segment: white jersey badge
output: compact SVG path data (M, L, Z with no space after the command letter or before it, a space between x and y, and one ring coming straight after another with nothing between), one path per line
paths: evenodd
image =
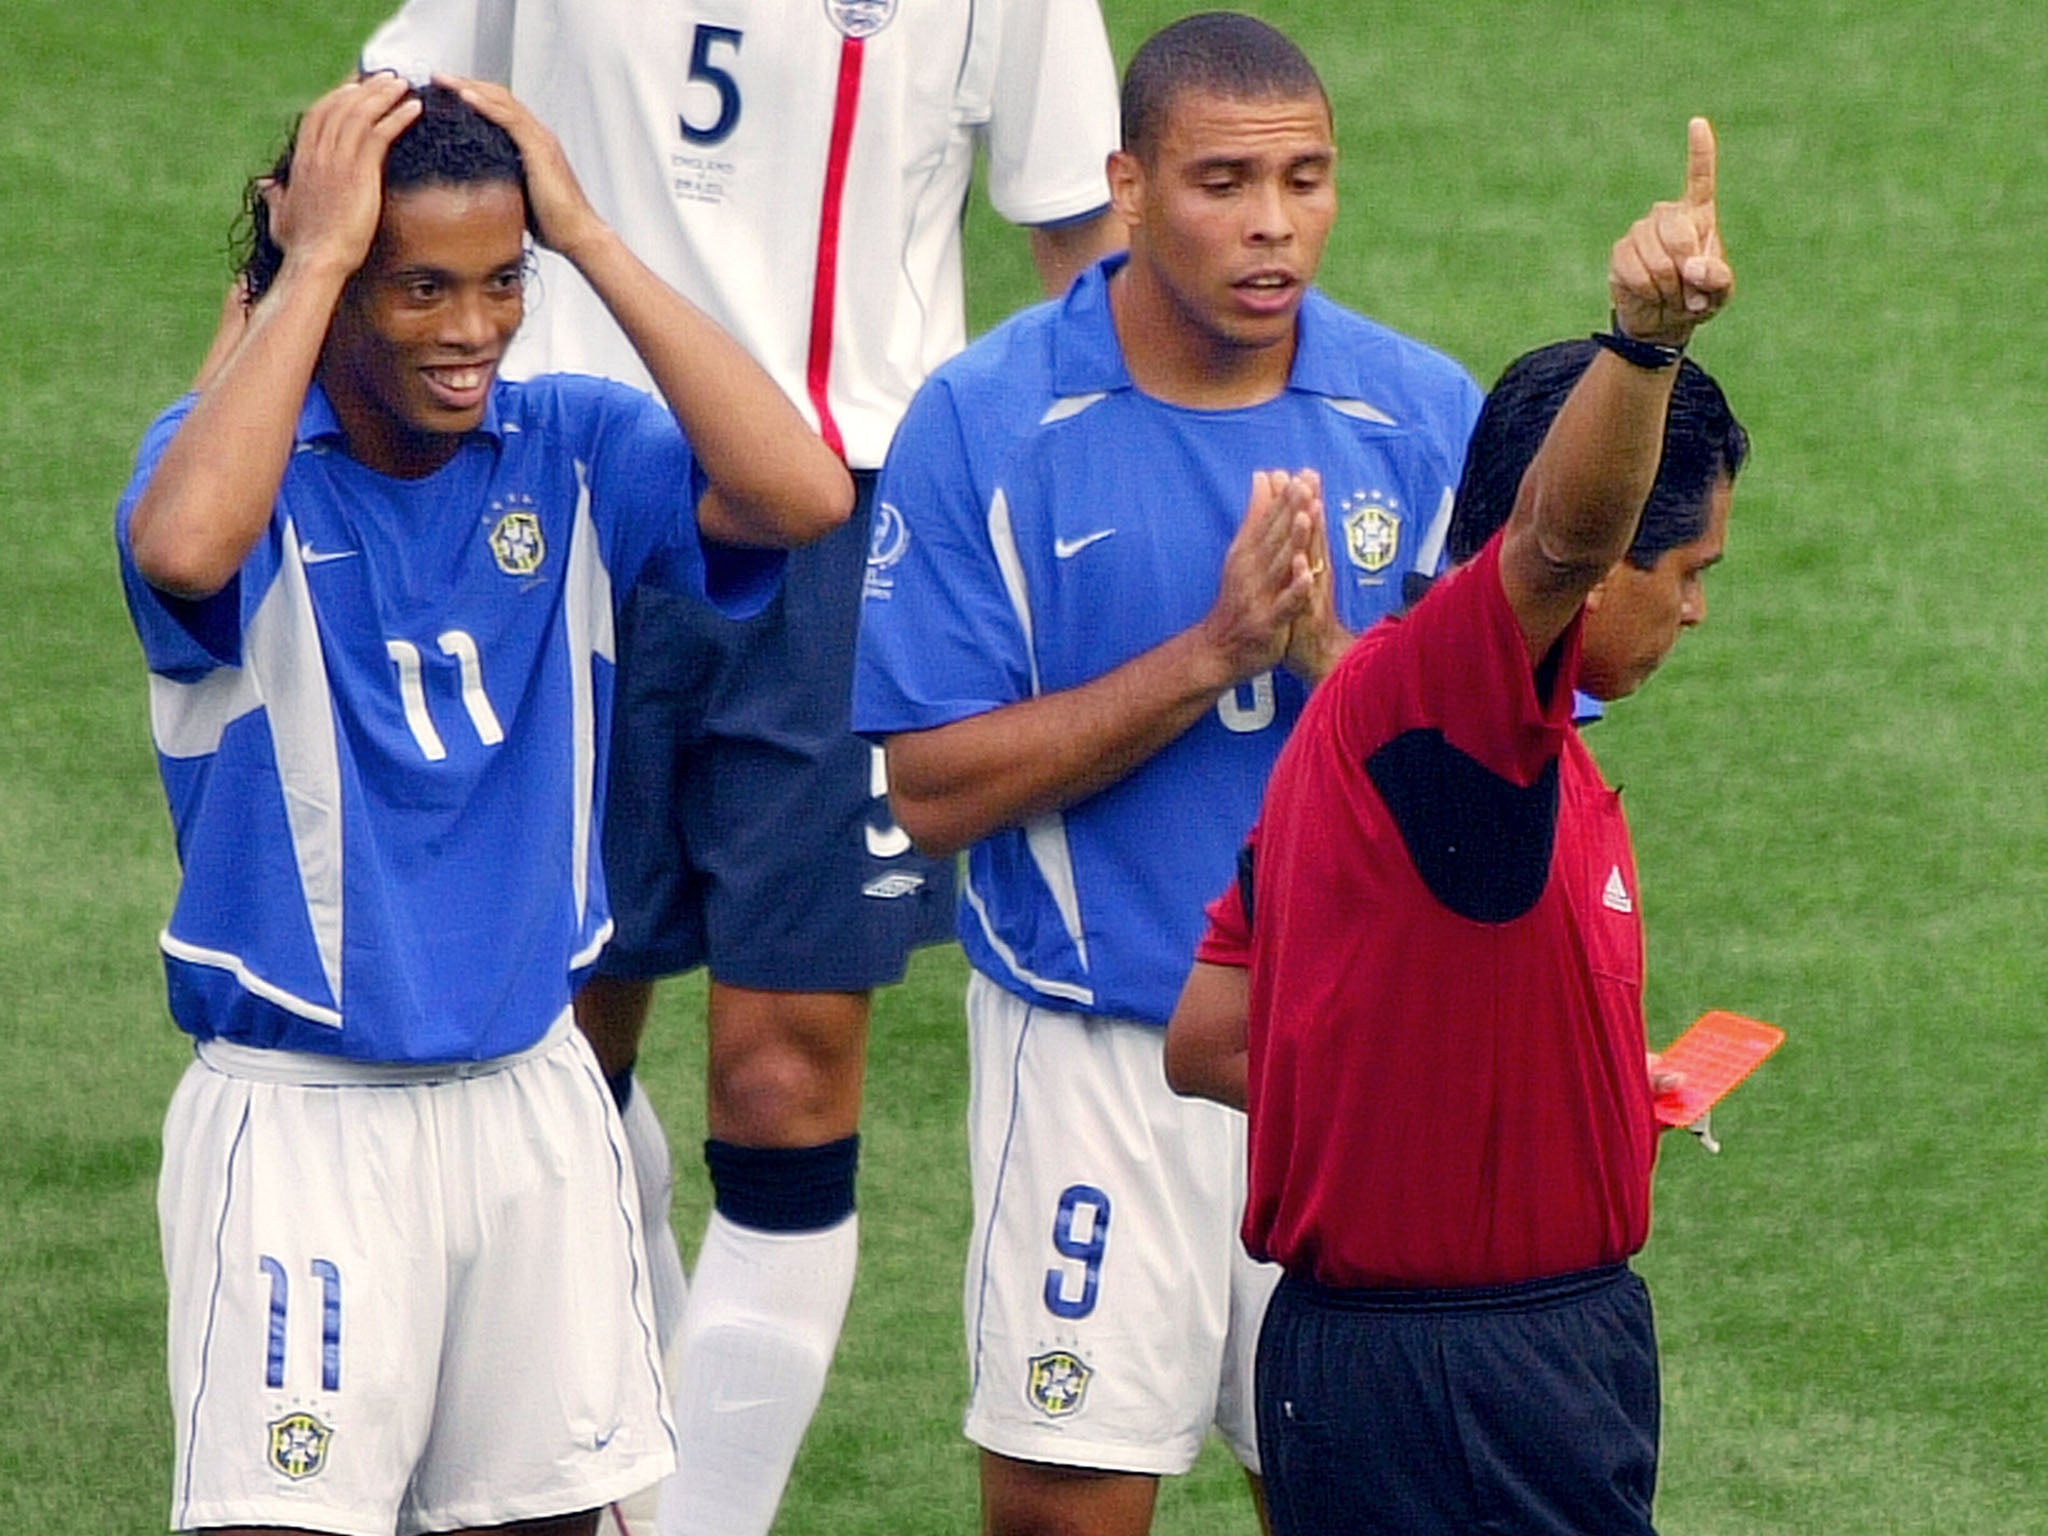
M897 9L897 0L823 0L827 15L837 30L850 39L860 40L872 36L886 28L894 17Z

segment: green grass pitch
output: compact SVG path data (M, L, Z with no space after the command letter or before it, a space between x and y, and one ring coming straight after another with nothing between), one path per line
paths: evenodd
M1666 1341L1664 1529L1679 1536L2048 1531L2048 923L2042 519L2047 483L2048 69L2034 4L1746 5L1499 3L1355 6L1255 0L1320 62L1337 104L1344 211L1323 275L1334 295L1447 347L1487 380L1518 350L1600 321L1605 247L1647 200L1678 191L1685 116L1704 110L1721 129L1723 220L1743 288L1700 347L1757 439L1707 624L1593 742L1634 809L1650 939L1653 1038L1718 1005L1782 1023L1789 1044L1717 1117L1725 1155L1667 1145L1647 1272ZM108 515L145 421L183 386L211 328L239 184L273 152L288 117L345 68L386 1L13 0L0 69L0 518L9 575L0 639L0 1530L161 1532L171 1455L152 1193L160 1113L186 1053L165 1015L153 942L173 890L171 843L148 744L143 673L117 594ZM822 1536L971 1530L974 1458L960 1439L959 1271L966 1225L959 954L929 951L876 1015L863 1188L863 1267L841 1353L779 1528ZM699 997L684 985L666 991L647 1067L683 1154L682 1231L702 1221ZM1161 1532L1251 1531L1239 1479L1215 1450L1162 1497ZM980 210L972 218L978 326L1030 296L1023 248ZM1106 0L1119 56L1185 5Z

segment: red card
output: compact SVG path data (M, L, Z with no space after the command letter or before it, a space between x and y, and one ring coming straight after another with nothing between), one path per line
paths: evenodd
M1703 1015L1661 1054L1661 1067L1684 1074L1683 1086L1656 1096L1654 1107L1658 1120L1669 1126L1690 1125L1738 1084L1785 1040L1783 1029L1718 1009Z

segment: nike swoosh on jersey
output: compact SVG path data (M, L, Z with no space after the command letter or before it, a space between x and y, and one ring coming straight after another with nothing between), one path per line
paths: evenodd
M302 543L300 550L301 564L309 566L353 557L360 554L359 550L351 548L347 549L319 551L310 543Z
M1113 535L1117 530L1112 527L1087 534L1075 539L1054 538L1054 553L1058 559L1067 560L1092 545Z

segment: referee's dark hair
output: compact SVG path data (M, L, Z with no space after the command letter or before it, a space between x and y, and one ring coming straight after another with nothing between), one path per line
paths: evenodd
M1599 349L1594 340L1582 339L1552 344L1521 356L1509 365L1487 397L1469 442L1448 539L1449 560L1456 565L1475 555L1510 516L1523 475L1570 391ZM1749 439L1715 380L1689 358L1682 359L1667 417L1664 445L1656 478L1626 559L1645 571L1666 551L1700 537L1706 529L1713 486L1723 475L1733 481L1749 457Z
M524 189L523 162L510 135L469 106L453 89L430 83L413 91L422 103L422 112L391 144L384 164L383 183L386 195L428 185L463 185L505 180ZM238 266L245 303L252 305L263 296L281 268L284 253L271 232L269 208L262 191L269 184L288 185L299 126L295 123L289 140L268 174L252 179L245 190L243 213L238 225Z
M1329 111L1330 100L1317 72L1299 47L1270 24L1240 13L1221 11L1192 14L1157 31L1140 46L1125 72L1120 103L1123 150L1150 165L1174 98L1182 92L1199 92L1241 102L1316 97Z

